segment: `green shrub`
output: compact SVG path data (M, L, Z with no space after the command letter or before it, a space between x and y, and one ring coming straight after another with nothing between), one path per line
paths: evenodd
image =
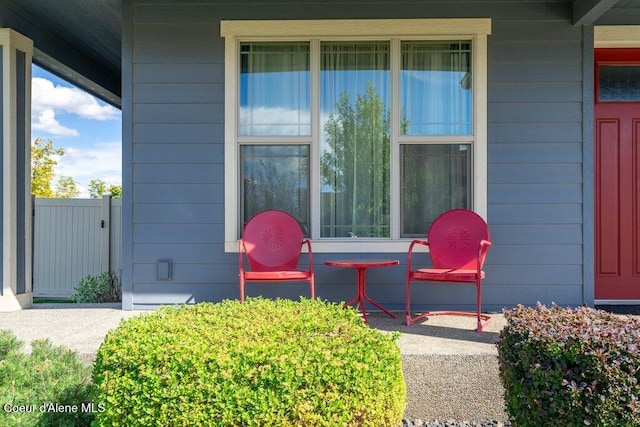
M505 402L509 416L514 426L579 426L583 425L610 426L640 425L640 322L634 319L618 317L603 311L584 307L573 309L564 309L554 305L550 308L539 304L535 309L519 306L512 310L505 310L507 324L501 333L498 344L500 377L505 390Z
M0 425L7 426L69 427L74 426L90 426L94 417L89 405L91 391L90 368L78 360L76 353L62 347L53 346L48 340L40 340L32 342L32 351L29 356L22 351L23 344L9 331L0 330L0 406ZM65 410L56 410L47 404L62 405L57 407ZM76 406L75 412L69 408Z
M354 310L316 300L303 299L299 302L280 300L249 299L244 303L229 301L214 305L206 303L178 308L163 308L153 313L124 321L108 334L98 353L93 372L96 393L95 400L106 404L106 411L96 415L100 425L107 426L324 426L392 426L400 424L405 405L405 389L399 349L395 342L397 337L383 334L365 325Z
M83 278L79 281L78 285L74 288L76 292L73 296L73 301L79 303L94 303L121 302L121 281L119 275L111 270L97 275L90 275Z

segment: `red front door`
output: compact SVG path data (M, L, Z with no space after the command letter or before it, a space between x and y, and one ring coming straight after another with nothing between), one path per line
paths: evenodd
M595 300L640 300L640 197L638 193L640 186L640 49L595 49L595 99L595 296Z

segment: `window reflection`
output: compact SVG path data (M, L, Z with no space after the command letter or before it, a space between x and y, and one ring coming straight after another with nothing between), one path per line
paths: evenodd
M269 209L278 209L287 212L296 218L301 224L306 235L308 235L309 199L309 147L305 145L242 145L241 150L243 194L242 193L243 219L241 230L251 217L257 213Z
M468 144L436 144L432 145L402 145L402 237L424 236L434 219L441 213L454 208L468 208L470 200L470 170L471 160L470 156L471 148Z
M322 42L321 47L320 101L321 115L321 237L390 237L390 115L389 110L390 42L363 41L359 42Z
M471 59L470 43L457 41L402 41L401 50L402 61L401 68L401 105L403 117L408 125L402 129L404 135L450 135L471 134L472 100Z
M242 43L240 47L240 91L239 136L292 135L311 135L310 116L310 102L309 43L255 42L253 43Z

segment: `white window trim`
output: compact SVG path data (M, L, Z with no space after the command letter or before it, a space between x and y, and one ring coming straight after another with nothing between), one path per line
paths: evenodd
M596 48L612 48L635 47L640 46L640 26L628 25L622 26L594 26L594 42Z
M238 252L238 214L239 210L238 165L239 147L237 143L238 79L238 50L240 40L302 40L314 38L333 38L366 39L383 37L391 40L425 38L465 38L473 41L473 103L473 153L472 168L473 172L472 209L486 219L487 203L487 36L491 34L491 18L476 18L471 19L435 19L309 20L220 21L221 36L225 38L225 252ZM400 208L400 196L397 191L391 191L392 213L392 235L390 239L312 239L313 251L320 253L405 253L410 239L401 239L397 237ZM392 148L391 161L392 182L399 182L399 147ZM311 231L319 230L319 220L314 213L317 209L318 197L311 191ZM310 186L319 182L318 171L312 165ZM312 105L318 89L312 86ZM312 127L312 134L318 130ZM311 125L317 127L314 120Z

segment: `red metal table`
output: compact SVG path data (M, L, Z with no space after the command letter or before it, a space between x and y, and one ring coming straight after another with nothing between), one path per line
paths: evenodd
M357 269L357 292L356 296L344 304L345 307L353 304L357 302L357 307L361 310L365 323L367 322L367 317L365 304L365 300L371 303L391 317L395 318L396 316L369 297L366 291L366 284L365 280L367 268L371 268L395 266L399 264L399 260L383 259L352 259L348 260L334 260L326 261L325 264L332 267L353 268Z

